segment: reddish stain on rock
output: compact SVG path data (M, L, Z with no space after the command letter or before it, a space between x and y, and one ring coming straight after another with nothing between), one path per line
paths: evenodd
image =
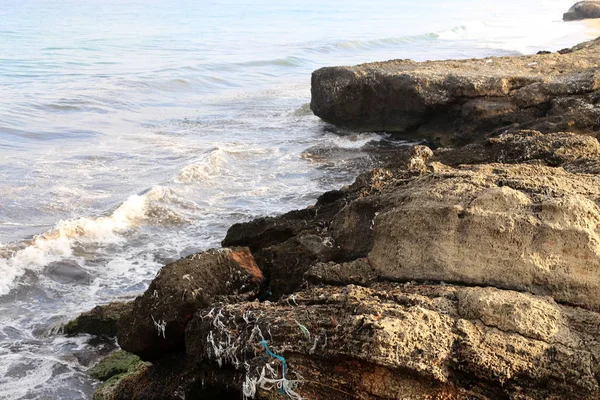
M238 263L240 267L247 271L252 277L252 281L255 283L261 282L264 278L262 272L259 268L254 259L252 255L248 249L241 250L233 251L232 250L231 255L232 259Z

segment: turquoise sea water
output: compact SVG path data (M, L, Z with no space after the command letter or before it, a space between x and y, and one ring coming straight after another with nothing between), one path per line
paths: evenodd
M349 183L360 169L372 164L371 154L381 145L400 145L379 134L356 135L328 128L310 113L310 72L323 66L399 58L426 59L482 57L559 49L592 38L582 23L562 23L561 17L573 0L516 1L460 0L451 2L427 0L317 1L230 1L0 0L0 399L90 399L94 383L84 373L99 351L86 337L66 338L56 333L56 326L96 304L141 293L163 263L218 244L230 224L309 205L320 192Z

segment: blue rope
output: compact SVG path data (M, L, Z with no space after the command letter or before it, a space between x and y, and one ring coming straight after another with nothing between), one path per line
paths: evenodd
M265 339L262 339L260 343L265 349L267 355L274 358L279 360L282 364L282 377L285 381L286 372L287 370L287 363L284 357L278 355L272 352L269 347ZM283 386L279 389L280 393L285 394L285 390L284 390Z

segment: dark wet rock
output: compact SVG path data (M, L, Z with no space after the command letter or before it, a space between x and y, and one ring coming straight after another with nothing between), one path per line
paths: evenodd
M313 72L311 110L325 121L359 131L386 131L410 138L424 138L436 145L461 144L476 141L507 130L536 129L545 132L571 131L578 132L599 130L598 120L600 109L596 105L600 85L597 73L600 42L596 40L576 46L568 53L555 53L516 57L491 57L486 59L416 62L408 60L397 60L359 65L352 67L327 67Z
M587 19L600 18L600 1L587 1L581 1L574 4L563 16L563 21L569 21Z
M63 329L65 333L70 335L79 334L85 334L98 335L110 337L115 337L117 334L117 325L118 321L123 315L127 314L131 311L133 306L132 302L114 302L106 305L98 306L91 310L82 314L75 319L64 325Z
M309 234L291 238L285 242L262 249L256 253L256 257L257 261L268 277L270 298L278 298L282 295L291 293L297 289L302 282L303 275L310 266L316 262L325 262L334 259L337 253L337 249L332 239L328 237L324 238L313 234Z
M235 224L228 231L221 245L226 246L240 245L249 247L267 278L269 283L269 299L276 299L299 288L303 282L304 273L315 263L338 262L350 261L366 256L372 247L373 229L374 220L380 206L377 195L388 186L421 174L427 170L426 163L434 154L427 146L417 145L399 149L394 153L393 164L396 175L392 174L390 169L380 168L361 174L353 184L340 190L335 190L323 194L314 206L303 210L293 211L277 217L260 218L251 222Z
M333 241L337 246L339 254L338 260L353 260L358 258L367 256L372 247L374 228L374 221L378 211L379 206L377 197L371 196L357 199L346 206L334 217L331 223L330 230Z
M51 263L44 268L44 275L59 283L66 284L72 284L76 283L85 284L89 284L92 279L91 275L76 262L74 261L64 260L66 261L59 261Z
M249 300L257 296L263 280L263 275L247 248L223 249L211 250L189 256L166 266L161 269L147 290L133 302L132 310L120 319L118 327L118 342L122 349L135 354L148 361L156 360L169 351L181 350L183 346L183 335L186 324L192 317L195 311L208 306L218 299L233 301Z

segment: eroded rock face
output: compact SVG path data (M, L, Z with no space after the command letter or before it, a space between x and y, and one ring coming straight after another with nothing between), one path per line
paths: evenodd
M379 279L400 281L421 280L453 282L471 285L486 285L550 296L558 301L595 309L600 308L600 281L597 277L600 270L600 240L597 233L600 210L596 202L600 195L595 176L566 172L572 169L585 173L585 164L599 159L600 145L594 137L565 133L543 134L532 131L519 131L454 150L440 150L432 155L421 149L414 148L401 167L376 170L364 175L342 193L337 201L343 200L320 217L318 226L313 219L304 224L295 219L290 223L285 215L268 221L282 230L290 225L306 227L280 244L256 249L259 256L269 259L275 273L271 288L280 295L291 293L299 287L304 274L315 282L333 283L347 272L342 270L334 272L322 268L330 263L350 262L365 257ZM458 165L461 161L478 165L450 167L436 160ZM319 216L320 209L318 204L312 211ZM365 284L373 278L353 281ZM416 162L420 168L409 169Z
M600 145L594 133L600 113L597 107L596 41L558 54L450 62L417 63L399 61L317 71L325 111L343 120L359 119L364 127L383 122L434 140L441 131L438 143L478 140L463 147L431 149L422 145L399 151L388 166L362 173L352 185L323 194L312 208L232 226L222 245L248 247L209 251L166 266L119 324L119 341L123 347L154 363L102 389L106 399L274 399L282 397L331 400L432 399L596 399L600 397L600 207Z
M600 158L600 144L597 139L591 136L582 135L566 132L543 134L538 131L525 130L512 133L508 133L458 148L436 150L435 156L431 159L453 167L461 164L508 163L512 164L521 163L537 163L541 165L556 166L562 166L567 170L571 170L580 160L596 160Z
M416 62L409 60L397 60L365 64L352 67L326 67L313 72L311 110L326 122L360 131L378 131L395 132L410 138L418 137L427 139L436 145L461 144L474 141L505 130L536 129L545 132L572 131L597 131L600 109L596 106L600 84L598 72L599 41L592 41L560 53L515 57L498 57L453 61Z
M586 19L595 18L600 18L600 1L581 1L574 4L563 16L563 21L569 21Z
M383 201L390 205L379 213L376 219L373 249L368 257L372 267L380 277L393 280L426 280L456 282L472 285L487 285L551 296L557 301L575 304L594 309L600 308L600 240L598 236L600 209L595 202L600 196L595 177L570 174L560 169L529 165L486 164L481 166L463 167L456 169L438 165L435 172L417 179L386 195Z
M115 398L238 398L273 399L280 395L277 383L288 396L315 399L529 399L598 398L599 392L600 319L598 229L600 213L596 202L600 197L595 175L567 172L562 166L587 163L599 157L596 138L559 133L543 136L537 131L503 135L463 150L474 155L475 164L451 167L437 161L446 156L447 161L463 157L460 149L431 151L418 146L402 156L396 165L363 173L350 187L324 195L314 208L235 227L236 240L252 242L257 257L273 254L272 265L281 269L272 284L281 288L278 302L241 301L217 295L198 303L175 347L166 348L153 344L163 353L153 366L122 381L114 390ZM173 280L180 291L168 298L170 316L182 295L178 269L166 268L153 283ZM336 232L352 233L354 224L364 242L344 242ZM273 227L290 233L282 238L263 234ZM206 281L220 282L207 274ZM493 162L500 158L513 164Z
M483 398L492 393L494 398L595 398L599 393L594 356L583 343L589 332L580 332L581 323L589 313L594 319L597 314L558 305L552 299L491 288L468 288L452 286L377 284L368 289L356 286L316 288L297 293L292 300L284 298L275 305L255 303L238 304L199 312L186 330L186 348L188 356L200 363L215 363L235 369L245 375L246 385L257 384L258 398L268 398L268 392L260 390L260 376L276 380L282 377L282 360L268 355L267 350L286 359L288 379L297 381L296 392L306 398L317 399L355 398L347 394L360 393L362 398L408 399L441 398L457 399ZM477 382L469 381L472 376L479 378Z
M248 248L233 248L213 250L192 255L177 261L162 268L145 293L134 301L130 312L121 317L118 326L118 342L122 349L139 356L144 360L153 361L163 356L168 352L182 349L185 326L197 310L208 306L218 299L224 299L228 297L229 301L246 300L256 297L263 280L263 276Z

